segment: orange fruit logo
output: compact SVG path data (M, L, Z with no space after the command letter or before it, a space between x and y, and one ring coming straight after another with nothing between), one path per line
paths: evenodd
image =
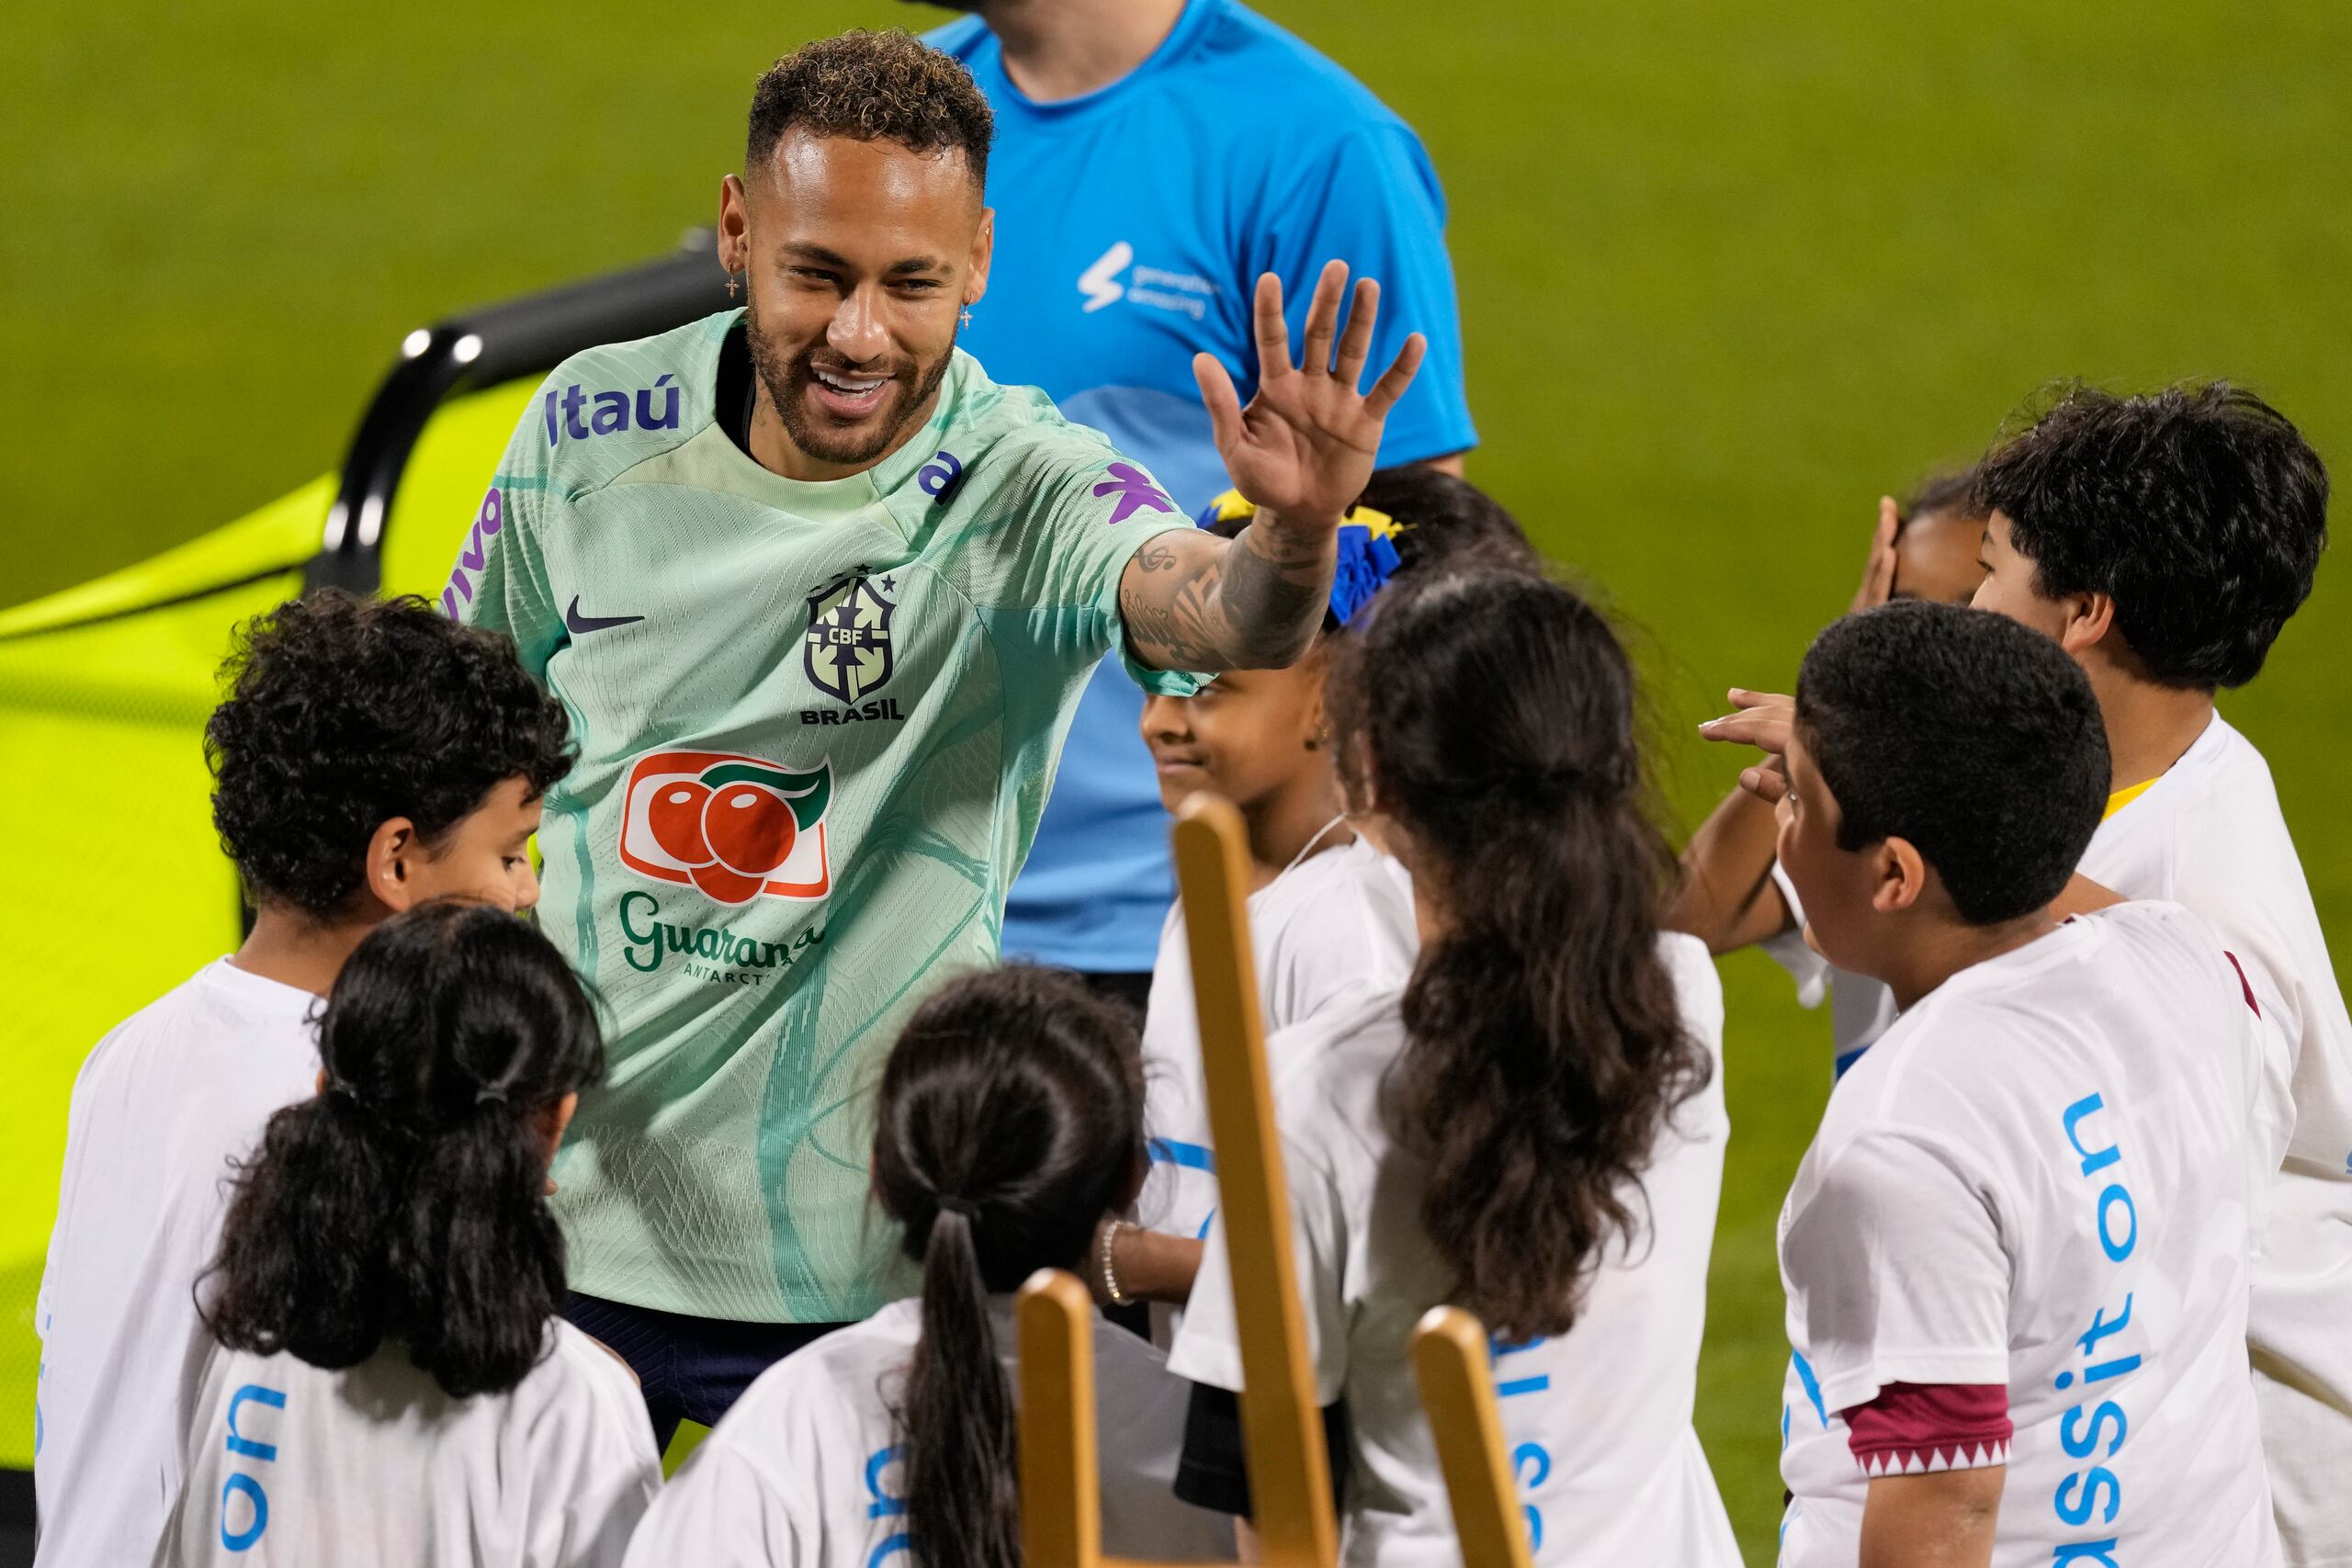
M628 775L619 856L628 868L657 880L689 885L718 902L738 906L763 896L801 900L821 898L831 891L824 822L832 786L829 759L809 771L743 755L667 750L638 758Z

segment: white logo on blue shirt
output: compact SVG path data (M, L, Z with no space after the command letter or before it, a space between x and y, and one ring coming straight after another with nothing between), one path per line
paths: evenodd
M1087 298L1081 313L1091 313L1124 299L1133 305L1185 315L1197 323L1203 320L1218 286L1198 274L1147 265L1136 265L1125 284L1118 277L1134 262L1135 249L1128 241L1117 242L1080 275L1076 288Z
M1076 287L1088 299L1082 312L1091 313L1121 300L1127 291L1115 278L1133 260L1133 245L1123 240L1114 244L1081 273Z

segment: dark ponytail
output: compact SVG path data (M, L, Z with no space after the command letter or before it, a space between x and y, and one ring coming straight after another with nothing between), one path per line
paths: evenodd
M563 1240L545 1201L545 1117L564 1097L601 1077L604 1049L586 994L553 948L521 919L484 906L429 904L387 921L362 942L337 978L320 1027L325 1093L273 1115L257 1155L242 1168L218 1256L199 1292L207 1325L224 1346L266 1355L283 1350L321 1368L356 1366L391 1338L453 1398L512 1389L541 1358L565 1288Z
M991 1329L987 1296L1013 1291L1038 1268L1081 1268L1099 1222L1131 1200L1144 1163L1139 1045L1130 1019L1070 976L1018 964L953 980L919 1008L888 1059L879 1090L872 1180L877 1204L904 1228L904 1251L922 1264L921 1333L895 1413L903 1457L910 1552L918 1568L1017 1568L1020 1560L1013 1397Z
M1454 1276L1455 1295L1497 1332L1516 1338L1566 1332L1610 1241L1635 1239L1632 1196L1667 1117L1709 1080L1709 1059L1683 1028L1672 979L1657 951L1660 906L1676 862L1644 807L1631 665L1603 619L1571 591L1527 572L1482 568L1396 585L1385 593L1335 679L1331 706L1350 796L1396 820L1409 836L1416 877L1430 879L1446 931L1425 948L1402 1003L1408 1042L1385 1082L1385 1113L1400 1145L1428 1167L1420 1219Z

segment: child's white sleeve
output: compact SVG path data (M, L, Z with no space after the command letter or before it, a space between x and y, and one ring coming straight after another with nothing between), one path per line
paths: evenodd
M1347 1307L1344 1298L1346 1240L1335 1182L1293 1142L1285 1140L1284 1153L1292 1210L1294 1259L1316 1380L1317 1404L1328 1406L1341 1396L1347 1373ZM1227 1247L1224 1210L1220 1209L1204 1248L1201 1265L1167 1366L1181 1378L1238 1393L1242 1389L1241 1356Z
M661 1464L635 1384L619 1366L598 1364L612 1354L601 1347L576 1342L560 1346L558 1352L585 1365L588 1372L520 1437L533 1474L527 1568L621 1568L633 1534L661 1489Z
M2012 1270L2001 1241L2000 1203L1993 1186L1957 1148L1901 1132L1865 1134L1839 1151L1819 1182L1789 1214L1782 1244L1792 1333L1812 1363L1826 1408L1838 1412L1866 1404L1890 1384L2007 1384L2007 1314Z
M752 1462L730 1446L714 1448L707 1440L652 1504L628 1549L625 1568L816 1568L816 1553L804 1548L804 1529L789 1502Z

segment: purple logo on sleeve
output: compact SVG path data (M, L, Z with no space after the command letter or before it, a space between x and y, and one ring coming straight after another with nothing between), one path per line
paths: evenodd
M1095 497L1117 497L1109 523L1114 525L1125 522L1140 508L1148 507L1159 512L1174 513L1178 510L1170 499L1148 474L1127 463L1115 461L1108 464L1107 472L1113 477L1092 488Z
M503 497L500 489L493 485L488 491L441 596L441 604L449 620L460 621L462 605L470 604L474 596L474 579L468 574L481 572L486 567L489 549L488 540L500 533L503 523Z

